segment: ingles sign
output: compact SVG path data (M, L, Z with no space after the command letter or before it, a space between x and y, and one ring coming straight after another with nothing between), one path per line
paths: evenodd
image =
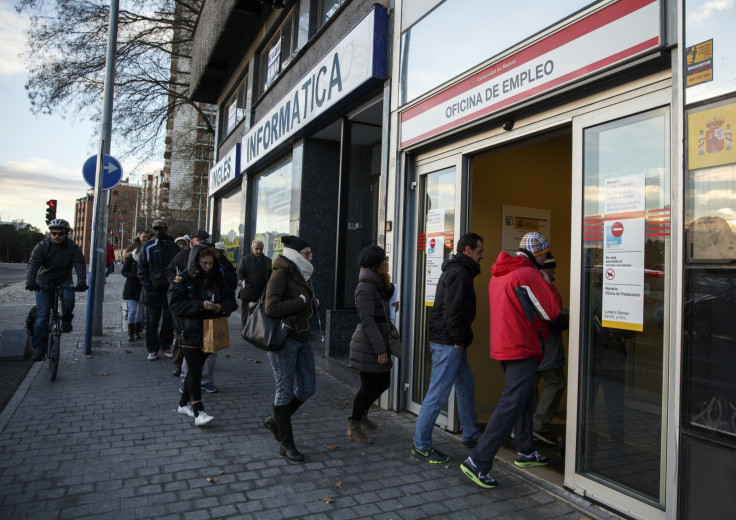
M238 142L214 167L210 169L208 189L208 196L212 195L228 184L234 179L241 177L239 166L240 158L240 144Z
M250 129L242 139L242 150L241 167L243 171L301 130L321 114L372 78L384 78L386 65L386 9L380 6L374 6L373 10L360 22L297 83L285 97Z
M401 114L401 148L436 136L534 97L655 49L661 45L661 16L659 0L620 0L494 64L453 86L408 109Z

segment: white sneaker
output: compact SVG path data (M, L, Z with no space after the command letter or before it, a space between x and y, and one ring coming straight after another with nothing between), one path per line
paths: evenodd
M204 411L200 411L198 415L195 418L195 425L198 426L203 426L209 423L214 420L214 417L213 417L209 415Z
M186 406L179 406L177 412L178 410L178 413L186 415L190 417L195 417L193 409L192 410L191 405L187 404Z
M165 357L170 359L173 358L173 354L170 350L166 349L162 349L162 351Z
M153 352L149 353L147 358L149 361L153 361L158 359L158 353L156 352Z

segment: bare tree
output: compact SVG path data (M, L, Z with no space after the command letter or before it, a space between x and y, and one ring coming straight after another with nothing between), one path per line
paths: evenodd
M113 134L122 137L122 154L144 160L160 153L166 132L167 119L181 106L190 105L200 114L208 132L214 135L213 115L189 97L189 69L194 28L203 0L120 0L113 123ZM16 11L29 15L31 22L27 35L28 50L24 55L29 74L26 87L34 114L79 115L100 122L109 18L109 2L98 0L17 0Z

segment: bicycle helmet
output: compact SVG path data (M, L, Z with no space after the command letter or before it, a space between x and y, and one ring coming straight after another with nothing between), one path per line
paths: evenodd
M48 225L49 229L63 229L68 232L72 230L67 220L61 219L52 219Z

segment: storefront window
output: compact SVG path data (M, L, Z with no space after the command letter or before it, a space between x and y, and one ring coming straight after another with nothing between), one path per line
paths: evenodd
M584 129L584 203L581 309L580 371L577 470L594 480L609 483L661 506L664 499L662 477L666 432L663 427L665 338L664 318L667 314L667 290L670 273L668 250L670 241L669 146L669 113L667 109L659 109Z
M228 260L236 264L239 260L240 252L239 246L241 237L243 233L242 204L243 199L240 187L220 199L218 206L218 217L219 229L215 235L218 241L225 243L227 247L227 251L226 255Z
M414 99L511 47L543 29L552 25L590 4L597 3L590 0L559 0L552 2L535 2L533 9L523 2L503 3L503 16L499 16L500 4L485 0L446 0L401 35L401 104L406 103ZM437 37L441 35L442 45L437 45ZM417 0L403 0L405 4Z
M736 379L733 375L733 368L736 364L736 248L736 148L733 143L729 121L736 123L736 100L731 99L688 111L688 167L685 188L685 238L686 252L683 319L683 424L685 429L732 442L736 439Z
M275 260L276 256L280 254L283 248L281 237L290 234L292 191L292 165L291 156L257 178L255 182L255 193L254 197L255 203L255 231L254 238L264 242L264 254Z

